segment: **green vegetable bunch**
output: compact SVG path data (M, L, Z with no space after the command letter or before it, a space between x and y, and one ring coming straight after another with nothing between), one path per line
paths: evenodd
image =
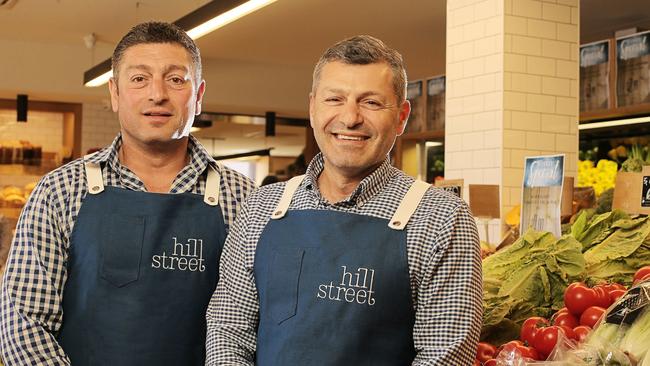
M650 263L650 219L644 216L634 218L619 210L615 210L594 216L588 220L589 212L580 212L571 229L571 235L581 242L586 268L584 275L586 281L592 284L605 281L630 285L635 270Z
M529 316L540 316L547 317L557 310L563 307L563 294L566 286L583 273L585 267L581 243L571 236L564 236L558 240L550 233L529 230L510 246L488 257L483 261L484 309L482 340L498 344L518 337L520 324Z

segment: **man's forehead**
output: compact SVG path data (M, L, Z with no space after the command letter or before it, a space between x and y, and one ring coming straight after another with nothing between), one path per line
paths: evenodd
M125 50L121 61L123 66L129 68L136 66L150 66L164 64L175 65L179 65L188 69L192 67L193 63L190 55L188 51L180 45L169 43L144 43L131 46Z
M350 64L338 62L330 62L324 65L319 76L318 84L318 88L324 90L330 90L345 89L354 85L361 84L369 86L373 85L377 87L384 86L392 86L392 71L388 65L384 63L360 64Z

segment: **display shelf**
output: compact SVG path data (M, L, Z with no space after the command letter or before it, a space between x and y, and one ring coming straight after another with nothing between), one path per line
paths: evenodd
M586 122L627 117L650 115L650 103L643 103L643 104L605 109L584 112L580 112L580 122Z
M422 141L440 139L444 139L445 133L444 129L440 130L406 133L401 136L401 139L406 140L420 140Z

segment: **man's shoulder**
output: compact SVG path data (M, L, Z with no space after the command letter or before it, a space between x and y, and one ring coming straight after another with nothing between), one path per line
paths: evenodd
M83 158L78 158L51 171L43 176L41 181L50 185L66 185L79 182L85 182L84 163Z
M264 207L270 207L274 208L278 203L284 191L287 181L278 182L258 187L254 190L250 197L251 204L259 208Z
M421 220L433 222L440 224L441 222L452 218L453 214L460 210L468 210L467 204L461 198L450 192L431 185L424 194L412 219L416 221L421 221ZM395 178L401 194L404 196L415 180L414 178L399 170Z

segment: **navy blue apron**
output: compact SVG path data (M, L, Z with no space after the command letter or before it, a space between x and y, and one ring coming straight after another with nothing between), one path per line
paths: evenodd
M323 366L362 365L385 366L410 365L415 356L412 332L415 316L412 300L404 228L429 185L419 180L411 187L391 220L362 215L325 210L286 210L302 176L289 181L282 198L260 238L256 251L254 269L260 304L260 318L257 341L256 366L316 365Z
M110 186L104 187L101 170L98 164L85 162L89 193L84 199L71 235L67 267L68 276L63 295L63 324L57 339L74 366L136 366L193 366L204 365L206 324L205 311L216 286L218 273L218 263L226 233L223 217L218 204L220 177L214 169L208 168L205 196L190 194L162 194L132 191Z

